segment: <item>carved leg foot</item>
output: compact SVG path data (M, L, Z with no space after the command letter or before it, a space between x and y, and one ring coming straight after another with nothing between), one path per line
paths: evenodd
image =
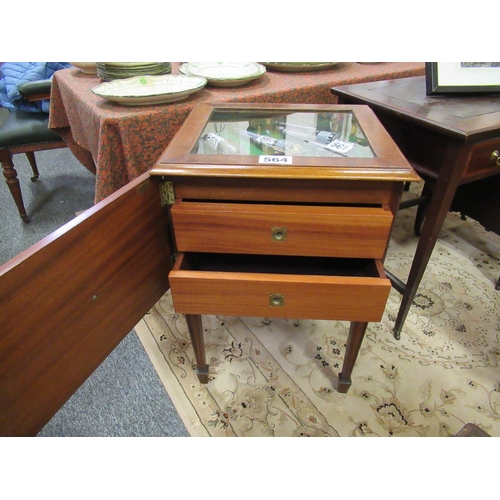
M208 377L208 366L204 368L206 369L196 369L196 373L200 382L203 384L207 384L209 380Z
M342 378L342 374L339 374L338 383L337 389L339 393L347 393L352 383L350 377L346 379Z
M396 340L400 340L401 336L401 332L400 329L398 329L394 328L393 331L393 335Z

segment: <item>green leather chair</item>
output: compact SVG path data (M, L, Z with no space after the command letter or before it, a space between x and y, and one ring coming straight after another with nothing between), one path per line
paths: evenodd
M20 186L13 160L15 154L24 153L27 157L33 171L32 181L36 181L40 177L35 157L35 152L39 151L66 147L66 144L60 136L48 128L49 113L31 113L20 110L10 111L4 122L0 127L0 160L6 181L22 220L29 223L30 219L25 209ZM28 100L32 101L50 98L51 80L40 80L42 81L20 83L18 88L21 95Z

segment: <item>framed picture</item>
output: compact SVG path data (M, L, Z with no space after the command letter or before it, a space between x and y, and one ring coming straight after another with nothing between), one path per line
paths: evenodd
M500 93L500 62L426 62L426 94L428 95L457 93L458 94L481 93Z

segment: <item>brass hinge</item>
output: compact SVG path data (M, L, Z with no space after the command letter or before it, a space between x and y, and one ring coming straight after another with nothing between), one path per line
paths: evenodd
M162 206L169 205L173 205L175 201L175 196L174 192L173 183L168 181L166 181L160 184L160 191Z

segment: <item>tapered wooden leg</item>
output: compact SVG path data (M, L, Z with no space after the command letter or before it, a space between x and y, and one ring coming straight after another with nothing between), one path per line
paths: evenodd
M202 315L192 314L185 314L189 333L193 347L197 366L196 372L200 382L205 384L208 383L208 365L206 361L206 354L201 316Z
M338 391L342 393L346 393L351 385L351 375L368 325L366 322L351 322L350 329L347 341L347 345L342 370L339 376L338 387Z
M21 217L24 222L29 222L30 220L25 209L20 186L17 176L17 172L13 165L12 156L6 148L0 151L0 162L2 163L3 173L10 191Z
M421 232L422 225L428 210L429 201L432 195L432 186L430 181L425 182L422 190L421 197L425 200L423 203L419 204L417 212L414 223L414 231L415 235L420 236Z

